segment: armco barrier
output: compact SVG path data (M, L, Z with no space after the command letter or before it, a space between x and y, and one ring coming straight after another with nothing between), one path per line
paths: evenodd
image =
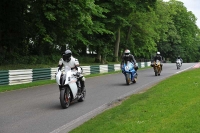
M51 80L55 79L55 73L57 72L57 68L41 68L39 69L28 69L12 70L0 71L0 85L12 85L28 83L35 81L42 80L53 79ZM92 74L105 73L115 71L119 71L120 69L120 64L110 64L108 65L100 65L86 66L82 66L83 71L83 75L88 75ZM150 66L151 62L141 62L137 63L138 67L141 68Z
M33 69L32 73L33 71L33 81L44 80L51 79L51 68L42 68L40 69Z
M7 69L6 71L4 70L5 71L0 71L0 85L8 85L9 83L9 75Z
M28 83L32 82L32 69L23 69L19 70L9 70L9 85L13 85L17 84Z

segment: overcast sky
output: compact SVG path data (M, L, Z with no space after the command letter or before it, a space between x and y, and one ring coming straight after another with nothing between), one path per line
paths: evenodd
M200 0L177 0L183 2L185 7L186 7L188 11L192 11L192 12L196 17L197 19L196 24L200 29ZM170 1L168 0L162 0L165 1Z

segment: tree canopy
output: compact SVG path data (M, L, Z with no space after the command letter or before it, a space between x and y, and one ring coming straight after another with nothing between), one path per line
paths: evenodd
M34 60L32 56L42 56L47 55L51 56L59 54L69 47L77 56L87 56L87 50L97 53L97 61L104 63L108 60L119 61L119 60L125 49L130 49L133 55L137 58L144 58L149 59L156 51L160 51L163 57L173 61L179 54L186 62L198 61L200 54L200 31L196 24L197 19L193 13L186 8L182 2L173 0L166 2L159 0L75 0L6 0L1 0L0 3L0 64L9 64L12 62L19 61L23 63L21 59Z

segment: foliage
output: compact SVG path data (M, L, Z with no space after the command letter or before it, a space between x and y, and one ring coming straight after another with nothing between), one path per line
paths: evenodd
M198 48L200 44L200 42L195 38L198 38L199 34L199 30L195 23L196 19L192 12L188 12L186 8L183 4L182 2L172 0L165 4L165 8L161 8L163 12L164 10L166 15L166 12L170 11L170 16L167 17L165 22L167 22L168 26L165 31L162 31L166 34L163 34L165 38L161 38L158 44L158 50L162 51L164 57L170 58L174 62L178 55L182 57L185 62L194 62L199 55Z
M159 50L164 57L174 60L177 55L179 55L187 62L195 61L199 55L200 45L199 34L200 30L196 25L196 18L192 12L188 11L182 2L173 0L166 2L159 0L76 0L53 0L49 1L21 0L16 1L10 0L0 0L0 24L1 28L0 33L0 64L27 63L33 63L37 62L37 56L41 57L61 54L66 48L70 48L76 56L87 56L87 49L92 52L97 54L96 61L103 63L113 60L118 61L119 57L123 54L124 49L129 48L134 55L138 58L149 58L154 53Z

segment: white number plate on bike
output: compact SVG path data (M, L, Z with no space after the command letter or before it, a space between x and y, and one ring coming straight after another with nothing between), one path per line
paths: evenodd
M125 69L127 72L129 70L129 66L126 66Z

